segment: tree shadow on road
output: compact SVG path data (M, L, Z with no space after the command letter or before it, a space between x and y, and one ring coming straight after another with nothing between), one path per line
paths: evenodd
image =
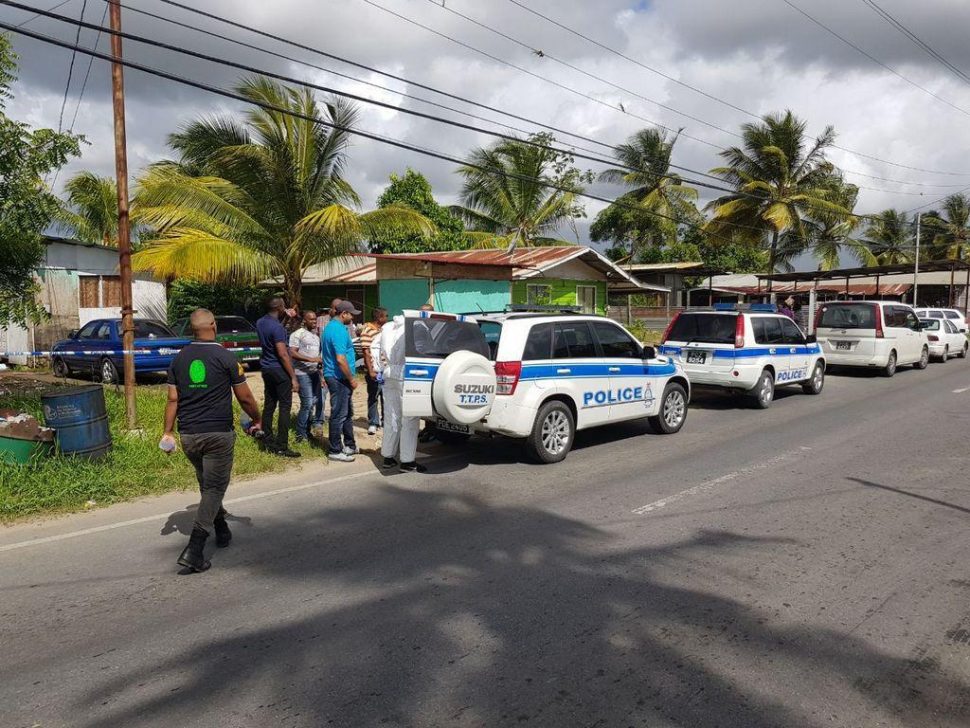
M677 541L619 551L619 536L533 507L494 507L467 493L424 492L387 485L365 505L307 513L296 521L260 522L265 538L222 560L217 568L239 571L226 582L249 580L266 585L263 609L277 616L267 627L265 613L231 601L209 622L225 626L210 639L183 647L151 669L128 670L121 676L93 676L94 684L73 710L78 725L197 724L352 726L376 725L713 726L773 727L853 724L838 714L846 699L873 709L873 724L894 713L904 725L970 725L970 693L966 684L929 665L884 654L857 637L784 619L784 609L758 608L715 593L708 580L724 571L724 558L771 559L773 549L787 542L719 531L699 531Z

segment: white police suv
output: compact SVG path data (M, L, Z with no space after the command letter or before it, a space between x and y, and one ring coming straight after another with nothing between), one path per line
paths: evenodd
M516 312L473 317L432 312L405 311L406 362L404 376L403 415L434 419L441 440L461 441L474 433L498 434L524 439L532 455L542 463L561 462L572 448L576 431L604 424L646 418L657 433L670 434L681 430L686 420L691 385L681 366L668 357L658 357L653 347L644 347L620 325L603 317L576 314Z
M807 394L820 394L823 388L825 373L825 359L814 337L807 337L791 319L776 312L775 306L770 304L752 304L748 306L716 305L711 309L687 310L675 316L665 331L659 351L681 364L694 385L707 385L748 392L757 408L768 408L772 403L776 386L799 383Z

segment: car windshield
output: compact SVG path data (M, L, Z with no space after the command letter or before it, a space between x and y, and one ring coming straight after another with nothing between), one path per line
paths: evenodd
M737 322L736 315L732 315L712 313L685 313L680 315L672 327L667 341L730 344L734 344Z
M417 319L407 318L405 322L405 347L406 355L410 357L438 358L442 359L457 351L465 350L480 354L487 358L491 355L490 348L482 331L476 323L448 318L439 318L430 317Z
M135 338L172 338L176 335L169 329L160 323L151 321L140 321L136 320L134 323L134 334Z
M823 305L821 318L818 325L822 328L857 329L875 329L875 308L872 304L854 303L832 303Z
M255 327L248 321L241 317L216 317L217 334L251 333L256 331Z
M936 331L940 330L940 320L936 319L928 319L924 318L919 320L920 321L924 330L932 331Z

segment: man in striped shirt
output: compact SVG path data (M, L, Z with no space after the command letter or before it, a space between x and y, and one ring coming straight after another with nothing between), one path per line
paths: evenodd
M383 402L378 403L381 398L381 389L378 379L378 374L382 369L382 363L373 361L371 346L375 337L379 335L382 328L387 321L387 310L378 306L373 312L373 321L364 324L359 333L359 345L362 351L366 366L365 377L367 388L368 433L374 435L382 424L382 418L378 408L383 409Z

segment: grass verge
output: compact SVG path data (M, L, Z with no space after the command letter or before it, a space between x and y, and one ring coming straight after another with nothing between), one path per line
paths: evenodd
M96 463L76 458L55 456L38 459L26 465L13 465L0 462L0 522L8 522L27 516L83 509L90 500L101 506L149 494L197 488L194 470L181 452L166 456L157 446L162 433L166 393L164 388L139 386L137 390L138 421L143 431L137 435L124 432L124 399L120 389L105 388L105 397L114 445L107 457ZM234 477L284 470L291 462L261 451L252 439L239 434L235 450ZM34 386L23 388L5 381L5 393L0 396L0 408L14 408L41 418L41 393L56 390L57 385L28 380ZM303 445L296 448L303 454L303 458L324 458L324 451Z

